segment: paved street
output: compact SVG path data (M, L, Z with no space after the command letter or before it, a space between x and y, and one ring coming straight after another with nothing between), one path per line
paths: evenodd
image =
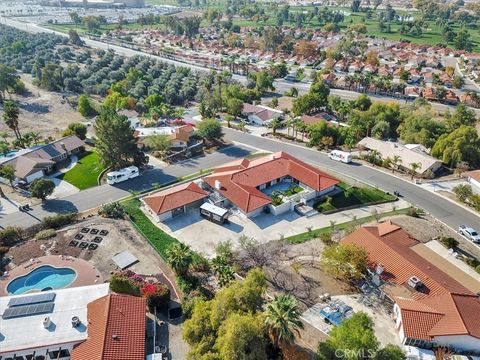
M154 184L167 184L175 180L179 177L191 174L201 170L205 170L247 155L251 152L251 149L243 146L230 146L215 153L193 159L161 169L153 169L146 172L139 177L113 186L105 185L85 190L79 193L59 199L52 199L43 204L35 206L33 211L25 212L18 212L2 215L0 213L0 226L12 226L27 227L36 224L44 217L53 215L56 213L81 212L125 197L129 195L131 191L141 191L151 189Z
M234 141L258 148L270 151L286 151L307 162L318 166L319 168L338 173L355 178L361 181L380 188L390 192L398 191L403 195L405 200L427 211L440 220L455 229L461 224L468 224L472 226L478 226L480 223L480 217L458 205L412 183L393 176L389 173L358 164L345 164L330 160L326 154L304 147L293 145L242 133L231 129L224 129L228 139Z
M241 133L230 129L225 129L228 139L264 150L273 151L283 150L289 152L305 161L326 169L348 175L391 192L395 190L400 191L406 200L424 209L445 223L455 228L462 223L474 226L480 224L479 217L463 208L418 186L392 176L388 174L368 167L357 165L348 165L329 160L326 155L313 150ZM34 211L27 214L21 213L6 215L0 218L0 226L8 225L27 226L35 223L40 218L58 211L82 211L126 196L129 190L137 191L148 188L153 183L165 184L179 176L185 175L220 164L231 159L241 157L248 153L249 149L241 147L231 147L217 154L210 155L200 159L195 159L183 164L169 167L163 170L153 170L136 179L127 182L115 187L109 186L104 186L92 189L61 199L53 200L42 206L36 207ZM104 49L113 49L124 56L147 55L139 51L111 45L88 39L84 39L87 45ZM24 23L1 17L1 22L30 32L54 32L31 23ZM292 83L281 80L274 83L278 91L283 92L293 86L305 91L309 88L309 84ZM355 99L359 94L350 91L333 89L331 94L336 94L348 99ZM182 66L187 66L195 70L205 71L204 68L158 57L151 56L160 60ZM437 111L445 111L449 106L436 103L431 104ZM391 101L404 102L400 100L383 97L373 96L372 97ZM242 82L246 81L244 76L235 75L234 78ZM60 33L56 33L63 36L67 35Z

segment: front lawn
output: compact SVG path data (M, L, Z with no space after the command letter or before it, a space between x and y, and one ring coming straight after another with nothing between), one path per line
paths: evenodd
M75 186L81 190L96 186L98 185L97 180L100 174L104 169L100 162L98 154L94 151L87 151L78 161L78 163L70 170L65 173L58 176L58 178L66 181Z
M314 205L315 209L321 213L328 211L340 210L344 208L347 208L358 205L366 205L376 203L394 201L396 198L392 195L375 188L365 187L350 187L344 183L338 185L343 191L331 197L328 196L320 202Z

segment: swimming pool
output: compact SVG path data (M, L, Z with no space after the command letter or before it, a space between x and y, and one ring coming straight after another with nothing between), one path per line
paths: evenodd
M44 265L33 270L26 275L18 277L10 282L7 286L7 292L12 295L16 295L25 293L34 290L42 291L63 288L72 283L76 277L76 271L70 268L58 268L48 265Z
M0 154L0 159L5 158L11 158L15 156L18 152L19 151L9 151L9 152L4 154Z

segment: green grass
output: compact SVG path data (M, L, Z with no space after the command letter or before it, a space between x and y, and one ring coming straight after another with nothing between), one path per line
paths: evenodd
M210 174L212 171L212 169L207 169L205 170L201 170L197 172L177 178L178 183L179 182L188 180L193 179L200 176L204 176Z
M100 162L100 159L98 155L95 151L87 151L79 160L78 162L72 169L61 175L57 178L64 180L82 190L93 187L98 185L97 180L100 174L104 169Z
M344 190L332 197L330 202L326 198L322 203L316 204L315 208L320 212L339 210L357 205L365 205L374 203L394 201L396 198L392 195L375 188L365 187L350 187L346 183L342 183L338 186Z
M140 209L141 204L140 200L136 198L131 198L121 203L131 220L141 232L143 235L160 255L165 259L167 258L166 251L169 246L175 243L180 243L177 239L164 232L151 222L149 218ZM197 264L203 261L202 257L197 253L193 251L193 263Z
M318 237L323 234L332 232L332 226L328 226L322 228L316 229L295 235L290 236L285 238L286 241L293 244L297 244L305 242ZM335 225L334 230L344 230L350 227L355 225L357 226L374 221L376 216L371 215L356 220L352 220L347 222ZM397 215L407 214L410 209L406 208L387 212L380 214L381 218L390 216Z

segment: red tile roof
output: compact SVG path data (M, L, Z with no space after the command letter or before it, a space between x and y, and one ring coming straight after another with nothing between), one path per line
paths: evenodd
M470 171L466 173L468 176L475 180L480 182L480 170L473 170L475 171Z
M352 243L364 248L368 252L370 261L384 266L385 270L382 275L386 281L391 282L397 285L406 285L410 276L415 276L422 281L426 289L420 289L423 291L413 291L412 297L418 299L450 293L471 294L471 292L457 281L433 265L429 263L422 257L410 248L419 243L404 230L390 222L386 222L376 226L372 226L362 227L342 240L343 242ZM391 231L385 232L387 227Z
M196 184L193 182L189 182L150 195L143 198L143 201L157 214L161 214L189 204L207 197L208 193L202 189Z
M457 281L426 260L410 248L419 243L400 227L388 221L375 226L368 226L359 229L341 241L355 244L366 249L372 266L376 264L382 264L385 270L382 275L383 279L398 285L406 285L410 276L417 276L424 284L426 289L418 291L412 289L412 299L396 298L395 300L400 309L402 317L403 330L406 337L428 340L432 340L435 336L458 335L469 335L480 338L480 301L476 296Z
M145 356L145 336L146 314L146 299L129 295L115 294L109 294L88 304L88 339L73 349L71 356L71 360L144 360Z
M213 174L204 178L204 181L212 187L215 187L215 182L220 181L221 187L219 192L237 206L245 212L248 213L271 203L271 199L256 187L285 176L290 176L317 191L322 191L339 183L338 180L312 166L307 164L284 152L279 152L274 154L251 161L245 159L239 160L221 167L215 169Z

